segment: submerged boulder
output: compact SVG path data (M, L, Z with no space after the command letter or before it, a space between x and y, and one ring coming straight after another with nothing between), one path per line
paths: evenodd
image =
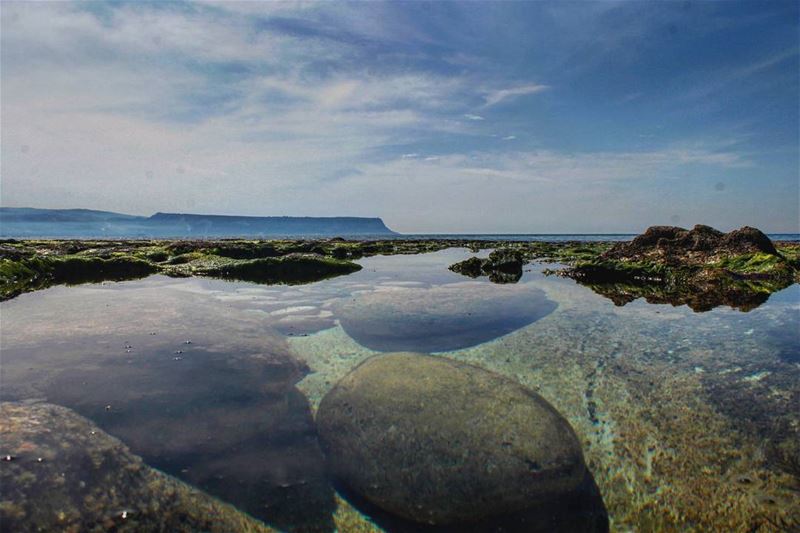
M472 365L440 357L408 353L397 353L371 357L348 374L322 399L317 415L318 433L333 475L344 485L376 506L406 519L429 524L473 523L490 517L520 512L575 492L588 476L579 442L568 422L543 398L510 379Z
M189 486L146 465L123 444L71 410L54 404L2 402L0 408L0 531L168 531L185 532L194 531L221 532L235 531L264 532L273 530L231 507Z
M529 284L499 286L486 283L452 283L429 288L401 288L363 293L337 305L335 311L344 330L361 345L374 350L391 352L396 351L437 352L453 350L476 345L510 333L548 315L557 308L557 303L549 299L543 291Z

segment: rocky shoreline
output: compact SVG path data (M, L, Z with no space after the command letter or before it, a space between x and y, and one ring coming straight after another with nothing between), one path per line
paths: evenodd
M668 226L654 226L628 243L617 243L594 259L579 261L559 274L572 278L621 306L641 297L650 303L669 303L673 305L687 305L695 311L706 311L723 304L746 312L765 302L770 294L800 281L800 248L797 243L778 243L777 247L765 234L754 228L744 227L725 234L707 226L698 225L690 230Z
M417 254L462 247L473 251L494 250L486 259L474 257L453 265L449 269L472 278L486 276L494 283L515 283L521 278L524 265L531 262L557 262L569 268L547 271L569 277L622 305L641 297L653 303L687 304L698 311L726 304L746 311L760 305L770 294L800 280L800 242L771 242L763 233L751 227L725 234L703 225L691 230L656 225L628 243L567 241L563 242L528 242L455 239L398 240L347 240L339 238L316 240L0 240L0 300L55 285L136 279L156 273L174 277L198 276L273 284L301 284L360 271L357 259L378 255Z
M0 240L0 301L53 285L134 279L157 273L174 277L200 276L268 284L302 284L351 273L362 269L356 259L378 255L419 254L451 248L467 248L474 252L494 250L486 259L474 257L453 265L449 269L472 278L486 276L494 283L515 283L521 278L524 265L531 262L551 262L566 265L566 269L548 271L572 278L621 305L642 297L653 303L687 304L699 311L726 304L746 311L763 303L770 294L800 280L800 242L771 242L763 233L751 227L725 234L703 225L691 230L671 227L653 227L629 243L567 241L563 242L528 242L455 239L397 240L347 240L339 238L314 240Z

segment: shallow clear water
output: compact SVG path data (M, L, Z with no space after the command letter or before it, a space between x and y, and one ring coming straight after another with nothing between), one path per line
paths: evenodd
M722 307L704 313L639 300L622 307L565 278L542 276L542 264L529 265L520 283L501 285L466 278L447 270L447 266L472 254L458 248L425 255L373 257L360 260L365 269L352 275L301 286L269 286L193 278L173 279L157 276L137 281L53 288L21 296L2 304L2 356L0 400L40 398L72 408L130 446L150 464L195 485L280 529L328 531L387 525L354 509L331 485L316 438L313 415L322 396L358 363L377 352L402 350L435 352L504 374L539 392L567 418L577 432L614 528L707 530L729 524L794 523L800 498L780 452L796 453L800 422L800 285L788 287L748 314Z

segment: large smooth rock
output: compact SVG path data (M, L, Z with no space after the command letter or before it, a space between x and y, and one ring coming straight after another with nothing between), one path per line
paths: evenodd
M579 442L568 422L543 398L508 378L468 364L440 357L407 353L372 356L343 378L322 400L317 415L318 433L334 477L376 506L407 519L432 524L475 522L493 516L518 512L575 491L587 475Z
M486 283L467 282L450 284L428 288L402 288L364 293L336 307L336 313L344 330L361 345L374 350L389 352L400 351L437 352L454 350L476 345L510 333L548 315L557 308L557 303L549 300L543 291L529 284L502 286Z

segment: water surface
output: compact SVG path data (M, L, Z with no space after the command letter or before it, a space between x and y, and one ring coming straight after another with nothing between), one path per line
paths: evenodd
M749 313L722 307L698 315L685 307L649 304L640 300L621 307L570 280L540 274L544 265L530 265L518 284L497 285L452 274L446 266L474 254L458 248L417 256L378 256L359 260L365 269L351 275L302 286L270 286L194 278L177 279L155 276L137 281L51 288L2 302L2 358L0 399L9 400L39 398L72 408L122 440L150 464L198 486L280 529L311 531L380 527L344 500L326 476L312 421L316 405L333 384L363 359L379 351L408 350L436 352L508 375L539 392L570 421L584 444L584 454L616 528L709 530L725 524L795 523L800 501L784 456L796 452L800 425L800 286L792 285Z

